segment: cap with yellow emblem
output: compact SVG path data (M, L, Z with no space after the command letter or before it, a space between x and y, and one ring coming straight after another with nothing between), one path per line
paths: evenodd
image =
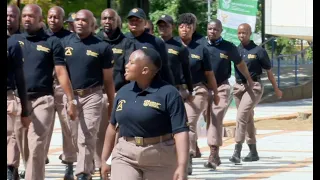
M146 19L146 15L144 11L140 8L133 8L128 14L127 19L131 18L132 17L136 17L142 19Z
M171 16L164 14L163 16L162 14L156 23L157 24L162 21L168 24L172 24L173 26L174 23L173 18Z
M65 22L69 23L70 22L74 22L75 16L76 18L76 13L75 12L71 12L71 14L70 12L68 18Z

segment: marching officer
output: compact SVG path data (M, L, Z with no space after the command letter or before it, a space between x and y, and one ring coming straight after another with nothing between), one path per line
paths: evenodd
M7 122L8 120L7 127L8 132L7 135L7 175L8 179L13 178L11 179L16 179L19 177L18 173L18 169L20 162L20 153L16 139L16 136L22 134L16 134L13 128L24 128L20 122L20 127L18 127L19 116L13 116L13 114L7 115ZM7 39L14 34L20 34L19 28L20 10L16 5L7 5ZM20 60L22 64L24 62L19 59L19 55L22 55L21 50L16 48L14 43L11 39L7 44L8 54L8 59L7 57L8 65L12 62L12 70L8 69L7 73L10 73L10 76L14 75L16 70L20 72L19 70L20 64ZM14 81L8 74L7 78L7 91L14 91L16 88ZM6 99L12 104L16 104L20 106L19 101L12 101L13 94L8 96L10 96L10 100ZM17 63L16 68L13 64ZM19 98L15 96L16 100ZM18 56L16 56L16 52L17 54ZM19 77L13 76L19 78Z
M70 14L69 12L68 19L65 21L68 25L68 30L71 32L75 32L74 25L74 21L76 14L75 12L71 12Z
M62 136L63 154L58 157L62 160L62 163L66 165L66 169L64 177L65 180L74 179L73 170L73 163L77 161L77 153L76 148L72 142L71 133L70 128L74 128L74 122L68 122L68 118L66 116L63 100L64 93L62 88L56 76L54 71L54 102L55 110L58 114L61 126ZM63 28L63 21L65 14L64 10L58 6L51 7L48 12L47 18L48 26L47 35L54 36L58 38L63 42L65 37L71 34L71 32ZM54 127L54 122L51 128L51 133L49 133L47 146L46 147L46 152L48 153L50 145L51 137Z
M23 158L27 162L25 178L28 180L43 180L45 175L45 163L46 155L45 148L52 124L54 119L53 77L52 73L55 68L58 79L67 97L68 101L67 107L69 116L73 119L75 119L76 113L75 105L73 104L74 100L73 91L65 65L63 50L59 39L55 37L51 37L45 33L41 25L42 19L42 10L37 4L28 4L23 8L22 15L22 22L25 32L24 34L11 36L13 39L19 41L22 48L24 63L23 65L28 97L28 108L33 109L30 115L31 123L28 129L27 142L18 139L19 143L19 148ZM23 145L22 143L27 143Z
M132 53L126 66L126 72L125 76L127 81L133 81L126 85L118 91L113 107L111 120L107 130L102 157L102 161L105 162L110 155L112 150L112 159L111 180L118 180L123 179L130 180L150 179L155 180L167 180L171 179L176 180L186 180L186 170L188 159L188 150L189 146L188 133L188 128L183 100L175 87L162 80L158 73L161 68L162 61L158 53L153 48L148 49L139 49ZM117 145L114 147L115 136L117 127L120 127L120 139ZM104 162L101 170L106 180L106 165Z
M252 34L250 25L245 23L238 26L238 38L241 43L238 47L238 50L241 56L244 60L248 67L249 72L251 77L254 82L251 88L247 84L243 75L235 65L236 84L234 86L233 93L237 108L236 129L235 138L235 149L233 154L229 160L234 163L240 163L241 159L240 159L241 155L242 145L245 141L245 137L250 150L249 154L244 158L242 160L246 162L257 161L260 159L259 158L256 147L256 142L254 120L254 108L259 102L263 93L264 88L261 82L260 77L262 73L262 69L266 69L268 77L275 91L276 96L281 99L282 93L277 86L275 79L271 70L271 65L270 60L266 51L261 47L256 45L250 38L251 34Z
M222 24L220 20L216 19L208 23L207 28L207 37L203 38L202 43L207 47L210 54L212 66L217 82L218 88L218 93L220 100L218 105L214 105L209 102L208 110L204 113L204 117L208 125L207 134L207 142L210 149L210 153L208 161L203 165L206 167L216 169L221 163L219 155L219 147L222 146L223 140L222 142L223 119L227 110L229 106L231 87L228 81L231 75L231 60L241 72L245 76L247 80L252 81L245 62L241 58L236 46L232 43L223 39L221 36L222 30Z
M189 65L189 57L188 59L189 54L188 49L181 44L182 43L178 41L173 38L173 34L174 22L171 16L167 15L162 15L159 19L156 24L157 24L159 33L164 42L165 42L168 55L168 59L169 65L173 74L176 87L181 90L181 94L183 97L183 99L187 99L187 98L192 96L193 88L191 75ZM181 82L181 77L184 77L185 81L186 82ZM188 90L188 93L183 93L185 88L186 89ZM183 85L184 87L183 89L182 87Z
M14 134L17 119L21 119L20 120L24 128L28 128L30 121L28 117L30 113L28 107L26 87L25 82L23 68L23 57L21 49L18 42L11 38L7 34L7 97L7 179L12 180L19 179L18 168L19 167L20 153ZM22 111L20 112L18 103L17 99L19 97L21 103ZM18 97L15 92L16 88L18 91Z
M148 34L154 35L154 26L152 21L150 20L146 20L146 23L145 28L146 32L150 33Z
M193 86L193 97L186 100L184 104L187 112L188 120L190 131L189 130L190 148L190 154L188 170L188 174L192 174L192 159L196 154L196 148L197 134L196 130L199 117L204 112L207 107L208 103L208 93L213 93L213 101L216 106L219 102L219 98L218 94L216 81L215 77L210 60L210 55L207 49L204 45L200 44L192 39L192 35L194 31L194 26L195 20L194 16L190 13L184 13L179 16L178 23L178 29L179 37L175 38L185 46L186 46L189 52L190 71L191 71Z
M146 15L144 11L142 9L138 8L134 8L129 12L127 17L128 21L128 25L130 32L126 34L127 37L135 41L136 49L147 48L152 48L156 50L160 55L163 62L162 65L160 72L161 77L170 84L174 86L174 79L168 63L168 56L166 52L165 44L161 39L150 34L146 32L145 28L146 22Z
M114 58L113 73L113 78L116 92L123 86L129 82L125 80L124 73L125 75L125 64L127 64L129 60L129 57L135 48L134 44L132 40L127 38L121 31L119 26L120 18L115 10L109 8L104 10L101 14L101 30L97 33L97 37L106 42L110 44L112 48ZM107 111L103 110L102 118L97 136L96 150L95 159L95 167L97 167L101 170L101 157L106 130L109 122L107 118ZM104 93L104 100L105 104L104 108L106 109L108 106L107 101L107 97Z
M113 69L112 67L113 55L111 48L108 44L94 36L92 32L94 28L94 17L91 11L87 10L81 10L76 13L74 24L76 34L69 35L64 42L66 60L68 67L72 84L75 90L74 91L76 97L79 116L77 129L74 134L74 138L77 143L78 149L78 154L76 170L75 174L79 180L87 180L91 178L91 174L94 169L93 163L94 159L94 153L96 145L96 138L99 126L101 120L106 121L110 119L112 105L108 107L108 117L105 119L101 119L103 96L102 85L106 93L109 104L113 104L114 95L115 93L112 75Z

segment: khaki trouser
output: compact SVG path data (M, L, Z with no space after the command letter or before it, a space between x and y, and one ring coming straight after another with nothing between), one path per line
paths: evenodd
M17 168L19 167L20 157L20 152L18 146L18 145L15 134L15 127L16 121L20 119L21 109L18 98L17 96L16 98L12 90L8 91L7 92L7 165L10 166Z
M106 94L103 94L102 107L102 117L100 121L99 130L97 134L96 147L94 158L95 162L95 167L97 168L101 168L101 159L103 148L105 137L106 131L109 123L108 114L108 99ZM104 161L103 163L105 163Z
M77 144L77 149L78 153L77 160L75 175L84 174L91 175L94 169L94 157L96 142L96 138L99 127L100 119L101 121L102 101L103 97L102 90L98 90L90 94L83 96L76 96L76 100L78 101L77 110L78 108L78 119L73 122L77 124L76 128L72 128L72 132L71 132L74 145ZM66 96L64 100L66 103ZM68 120L71 122L72 124L72 120Z
M75 128L74 122L69 122L67 116L66 105L63 101L64 92L61 86L57 85L54 90L54 101L55 111L56 113L57 111L60 122L62 134L62 145L63 149L62 160L69 163L72 163L77 161L77 152L76 148L72 142L72 139L71 132L70 128ZM47 140L46 147L46 153L48 154L49 149L53 131L54 129L54 122L50 128L50 132Z
M111 180L171 180L177 167L177 157L175 143L173 139L160 143L154 145L142 146L137 146L134 144L126 141L122 138L120 138L118 143L113 150L112 155L112 159Z
M190 155L196 156L197 131L196 133L197 127L197 123L200 116L206 109L208 104L208 90L205 85L201 83L194 86L194 91L195 93L194 98L191 102L187 100L184 103L187 114L188 121L189 127L190 151Z
M31 120L31 124L27 130L23 128L22 129L21 120L17 128L17 133L18 144L21 154L26 166L25 180L43 180L45 177L45 163L46 155L45 148L49 132L53 122L54 122L54 99L52 95L46 95L33 100L29 100L28 104L29 108L32 112L30 116Z
M260 82L254 82L254 85L252 90L248 88L248 84L239 84L237 82L234 86L233 94L237 108L236 129L235 138L235 142L238 143L243 143L245 139L245 135L247 134L247 143L250 144L256 144L255 129L253 116L254 114L254 108L259 102L263 94L264 87L263 86Z
M223 142L223 119L226 113L230 103L230 92L231 88L227 80L225 83L221 84L218 88L218 95L220 98L219 104L215 105L212 101L210 102L208 108L204 114L204 118L206 119L210 118L210 122L207 127L208 127L207 132L207 142L209 146L222 146ZM207 116L207 111L211 111L210 113L210 117ZM212 99L214 98L209 98Z

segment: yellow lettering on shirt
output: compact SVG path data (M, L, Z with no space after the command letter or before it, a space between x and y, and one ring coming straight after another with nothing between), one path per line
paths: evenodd
M143 106L147 107L151 107L156 109L160 109L161 104L160 103L149 100L144 100Z
M114 54L122 54L123 53L123 49L112 48Z
M191 58L197 59L200 60L201 59L199 55L191 54Z
M220 53L220 58L228 59L228 56L222 53Z
M124 100L120 100L118 103L116 110L117 111L122 111L123 107L123 104L127 102Z
M96 57L98 57L98 53L94 52L90 50L87 50L86 55Z
M41 45L37 45L36 49L39 51L42 51L48 53L50 52L50 49Z
M177 51L173 49L168 49L168 53L176 55L178 55L178 51Z

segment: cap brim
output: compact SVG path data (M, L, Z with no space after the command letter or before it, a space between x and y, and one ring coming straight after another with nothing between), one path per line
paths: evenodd
M161 21L167 23L168 24L172 24L167 21L163 19L159 19L156 23L157 24L161 22Z
M141 19L145 19L143 17L136 15L129 15L128 14L127 19L134 17Z

